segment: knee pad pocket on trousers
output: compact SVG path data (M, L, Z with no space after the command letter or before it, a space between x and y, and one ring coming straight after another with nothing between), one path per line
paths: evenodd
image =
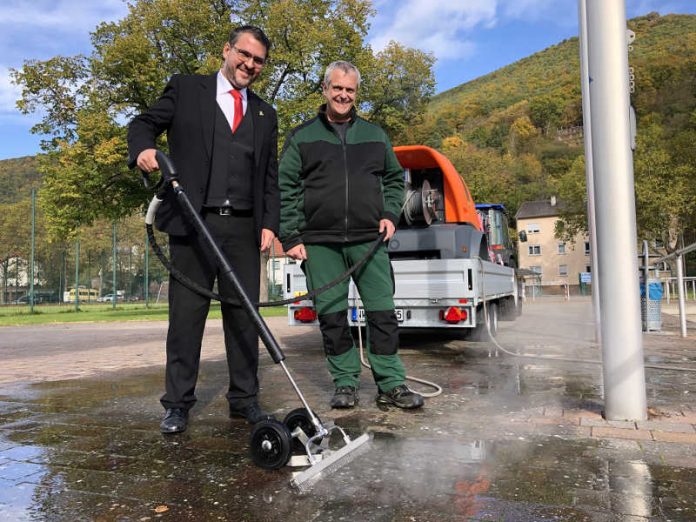
M353 341L347 321L347 310L326 314L319 315L320 329L322 334L324 347L326 354L334 356L344 354L353 348Z
M397 353L398 347L398 322L395 314L392 309L387 311L367 311L367 321L369 330L370 350L374 355L393 355Z

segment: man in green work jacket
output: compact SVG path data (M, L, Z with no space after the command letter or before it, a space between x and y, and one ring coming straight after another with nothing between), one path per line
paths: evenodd
M292 130L286 140L279 167L279 183L281 191L281 219L280 238L287 256L303 262L308 288L318 288L333 280L366 255L379 233L385 232L385 242L393 236L399 217L404 192L403 171L383 129L357 116L354 104L360 81L359 69L347 62L339 61L328 65L321 90L327 102L320 107L318 115ZM368 357L378 389L377 404L410 409L423 406L423 397L404 386L405 370L398 353L398 325L394 310L392 276L385 244L381 245L367 263L353 275L366 311L370 342ZM335 393L330 403L333 408L352 408L358 401L360 358L351 335L347 319L349 283L347 279L314 298L329 367L335 386Z

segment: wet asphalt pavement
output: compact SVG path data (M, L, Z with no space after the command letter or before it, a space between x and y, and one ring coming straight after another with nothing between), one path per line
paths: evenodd
M646 369L650 419L643 423L614 423L602 420L601 372L599 365L555 362L497 356L488 343L473 343L451 336L410 336L402 338L402 354L409 374L440 383L444 392L418 411L380 410L374 402L376 390L367 369L363 373L360 404L355 410L331 411L327 404L333 388L326 370L318 331L308 327L289 328L282 317L268 321L287 354L287 365L321 419L333 419L354 437L368 431L375 437L367 449L337 471L326 475L304 494L288 488L293 470L265 471L254 466L249 456L249 425L226 417L226 369L219 321L208 328L195 407L186 433L172 436L160 435L163 346L167 323L92 324L30 328L0 328L0 352L4 358L0 387L0 520L84 520L377 521L696 520L696 374ZM514 323L501 323L498 341L510 350L598 360L589 298L566 302L549 298L526 304L523 316ZM647 361L696 369L696 346L692 338L677 337L677 320L666 316L663 332L643 336ZM262 353L261 404L281 419L300 404L281 369ZM92 368L77 375L66 363L71 357Z

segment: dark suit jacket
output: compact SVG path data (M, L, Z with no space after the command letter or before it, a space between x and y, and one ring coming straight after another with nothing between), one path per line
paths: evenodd
M204 201L209 175L214 132L217 86L216 73L208 76L196 75L174 75L168 83L161 97L144 113L134 118L128 128L129 165L134 166L138 156L144 149L155 148L156 138L166 130L170 156L178 172L180 184L195 208L200 211ZM253 178L254 214L258 243L261 228L268 228L278 235L280 200L277 178L277 117L274 109L248 89L248 103L245 115L253 117L254 139L254 167ZM171 235L186 235L191 230L171 191L158 210L156 217L157 228Z

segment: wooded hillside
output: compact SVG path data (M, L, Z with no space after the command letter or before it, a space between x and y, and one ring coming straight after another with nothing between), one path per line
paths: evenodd
M38 188L41 177L37 169L36 157L30 156L17 158L4 160L0 160L0 205L17 202L30 197L32 188Z

